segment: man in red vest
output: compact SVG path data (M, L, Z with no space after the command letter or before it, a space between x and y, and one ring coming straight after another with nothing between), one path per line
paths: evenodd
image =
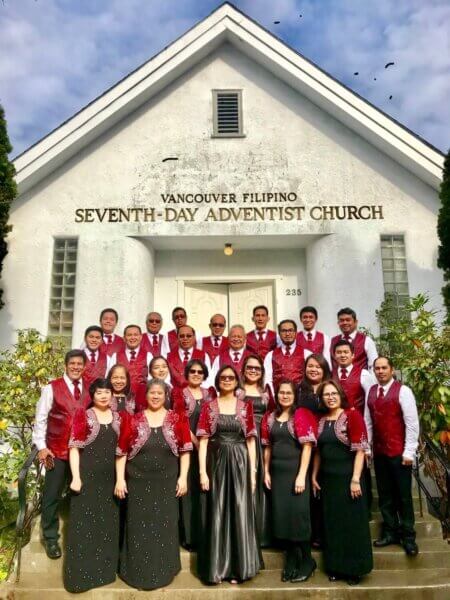
M296 344L297 328L295 321L288 319L284 319L278 325L278 331L281 341L281 346L268 353L264 361L265 375L265 382L270 385L274 394L281 379L286 378L293 380L295 384L299 384L303 378L304 374L304 366L305 360L311 353L310 351L301 347Z
M151 353L154 357L159 356L166 357L169 351L166 339L160 332L163 322L161 314L157 312L149 312L146 318L146 327L147 331L143 334L142 345L145 351Z
M86 366L83 375L83 382L88 390L90 385L96 378L104 378L109 369L109 358L106 351L106 347L103 341L103 333L101 327L94 325L86 329L84 337L84 351L86 355Z
M182 307L176 306L172 311L172 320L175 326L173 330L168 331L165 336L165 340L166 345L169 349L169 352L178 348L178 336L177 332L180 327L186 325L187 321L187 315L186 310Z
M267 325L270 319L268 308L262 304L253 308L253 314L252 319L256 328L247 334L247 350L253 354L259 355L263 360L268 353L276 348L278 344L278 341L276 332L267 328Z
M407 555L415 557L418 553L418 547L415 540L416 536L413 501L411 491L413 462L418 446L419 422L415 398L411 389L394 379L394 367L390 358L381 355L374 361L374 372L378 383L372 386L369 391L365 416L369 439L372 443L376 479L379 498L379 505L383 520L382 534L373 544L377 547L383 547L392 544L401 543Z
M197 344L198 349L203 350L208 356L212 364L217 356L228 348L228 338L223 334L226 326L226 318L221 314L216 314L211 317L209 327L212 335L201 338L200 339Z
M342 386L349 402L350 406L356 408L364 418L365 410L365 397L375 380L372 374L368 370L363 368L355 363L355 356L352 343L344 339L339 339L334 347L334 352L333 361L335 365L332 373L333 379Z
M331 348L330 350L334 368L335 364L333 359L335 346L340 339L344 339L352 343L354 351L354 363L362 368L371 370L374 361L378 354L374 341L368 336L357 330L358 324L356 313L353 309L347 307L339 310L337 314L338 323L341 333L333 337L331 341Z
M169 365L172 386L177 387L183 387L186 383L184 376L184 370L189 361L193 359L198 359L205 363L209 372L210 368L210 362L208 357L204 351L195 348L195 331L190 325L183 325L178 330L178 347L167 354L167 361Z
M62 377L52 381L42 389L41 396L36 408L35 422L32 437L33 445L37 448L39 460L46 468L42 502L41 525L44 545L49 558L56 559L61 557L61 549L58 542L59 534L59 525L58 510L63 491L69 477L70 471L68 456L68 445L71 431L73 415L79 407L88 407L90 398L82 379L86 361L86 356L83 350L77 350L68 351L65 356L65 373Z
M330 337L320 331L316 330L316 326L318 318L318 313L316 308L312 306L304 306L301 310L299 315L303 330L298 332L296 344L308 350L312 353L320 354L324 356L331 368L332 366L330 354Z
M246 348L246 333L244 328L242 325L236 324L231 327L229 331L228 342L228 349L222 351L216 358L213 363L208 380L208 385L213 386L215 385L215 378L220 368L225 365L231 365L239 374L241 371L244 359L251 354Z
M142 345L142 331L139 325L131 324L125 327L124 334L125 349L114 354L110 359L109 368L116 364L120 364L126 367L129 371L131 382L131 390L135 395L141 383L146 383L148 374L148 366L153 356L151 352L147 352Z
M100 323L103 333L103 339L108 356L123 350L125 346L124 341L122 337L114 333L116 327L118 322L118 314L116 310L112 308L104 308L100 314Z

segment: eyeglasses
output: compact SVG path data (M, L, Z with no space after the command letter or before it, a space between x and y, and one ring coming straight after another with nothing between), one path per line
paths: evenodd
M181 339L188 339L194 337L193 334L180 334L177 336Z
M334 392L324 393L322 395L323 398L337 397L341 396L339 394L339 392L335 391Z
M213 322L209 324L213 327L225 327L225 323L221 323Z
M256 366L248 365L244 368L249 371L261 372L262 370L260 366Z
M233 375L221 375L219 379L222 382L230 381L235 381L236 379L237 378Z
M157 324L161 323L161 319L148 319L147 321L148 323Z
M189 369L189 374L204 375L203 370L199 369Z
M289 328L291 329L280 329L280 333L295 333L296 330L293 328Z

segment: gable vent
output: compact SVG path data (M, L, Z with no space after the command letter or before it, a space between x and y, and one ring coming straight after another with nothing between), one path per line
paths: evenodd
M238 137L243 135L242 122L242 95L241 90L213 90L214 110L214 135L221 137Z

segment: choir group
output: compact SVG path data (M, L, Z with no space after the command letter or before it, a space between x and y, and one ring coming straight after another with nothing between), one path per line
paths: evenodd
M157 312L147 314L145 334L135 323L125 327L123 338L115 333L119 315L110 307L100 314L100 324L87 327L82 347L66 353L64 375L44 387L36 411L33 440L45 469L41 524L44 545L49 558L60 558L58 505L69 480L71 493L69 523L64 555L64 581L67 591L82 592L114 581L117 573L129 586L146 590L168 585L180 569L179 545L197 552L197 574L204 583L241 582L254 577L263 567L261 547L281 547L285 554L282 581L303 582L313 575L317 566L310 549L322 548L324 568L331 581L342 579L352 586L373 569L373 558L369 524L372 499L370 465L373 461L383 524L375 547L401 543L409 557L417 554L411 486L412 463L417 449L419 429L416 405L412 391L396 379L390 357L378 356L374 341L359 330L355 311L346 307L337 312L340 333L332 338L317 330L317 309L308 305L300 311L300 332L294 319L281 320L276 331L268 330L269 314L265 305L253 308L254 329L247 333L241 325L233 325L225 337L226 319L219 313L210 318L210 335L200 337L187 322L186 310L177 306L172 313L174 328L163 336L161 315Z

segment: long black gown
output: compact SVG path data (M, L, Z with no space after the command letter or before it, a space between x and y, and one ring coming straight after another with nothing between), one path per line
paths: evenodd
M261 425L262 419L267 409L267 407L261 396L246 396L245 401L252 403L253 407L254 418L258 434L256 451L257 465L255 501L257 524L261 548L270 546L272 540L270 516L270 496L268 491L264 484L264 469L263 448L261 442Z
M191 459L188 477L188 491L186 495L180 498L180 540L183 547L193 550L197 548L201 529L201 517L200 498L201 492L199 480L199 470L198 453L195 447L191 453ZM193 411L189 417L190 430L195 434L199 418L202 401L202 399L195 401L195 406Z
M83 592L115 581L119 554L119 510L118 503L114 496L115 476L115 453L117 442L117 435L111 424L105 425L101 424L98 434L94 441L80 451L80 476L83 484L80 493L71 495L69 524L64 567L64 587L70 592Z
M129 585L136 588L150 590L168 585L181 568L179 549L178 520L178 500L175 495L178 472L178 459L173 453L162 434L162 427L152 428L152 432L136 456L127 462L126 473L128 492L128 501L123 544L120 553L119 575Z
M223 580L235 579L241 581L254 577L263 566L257 531L253 497L251 489L250 463L244 435L239 421L235 415L227 415L219 414L216 433L209 439L207 457L207 470L210 482L210 491L203 494L202 537L198 554L198 572L201 579L208 583L218 583Z
M353 472L355 453L337 438L334 427L334 421L325 421L324 428L318 439L318 448L321 459L319 478L320 482L323 512L324 534L323 554L326 572L330 574L359 577L368 573L373 569L373 563L368 510L364 478L361 477L362 496L352 500L350 493L350 485Z
M288 429L286 422L280 422L275 418L270 436L271 446L271 465L270 469L272 494L272 527L273 535L276 539L297 542L309 541L311 536L310 510L309 503L310 490L309 477L306 478L306 484L304 492L300 494L295 494L295 480L298 473L302 448L298 441L293 438Z

